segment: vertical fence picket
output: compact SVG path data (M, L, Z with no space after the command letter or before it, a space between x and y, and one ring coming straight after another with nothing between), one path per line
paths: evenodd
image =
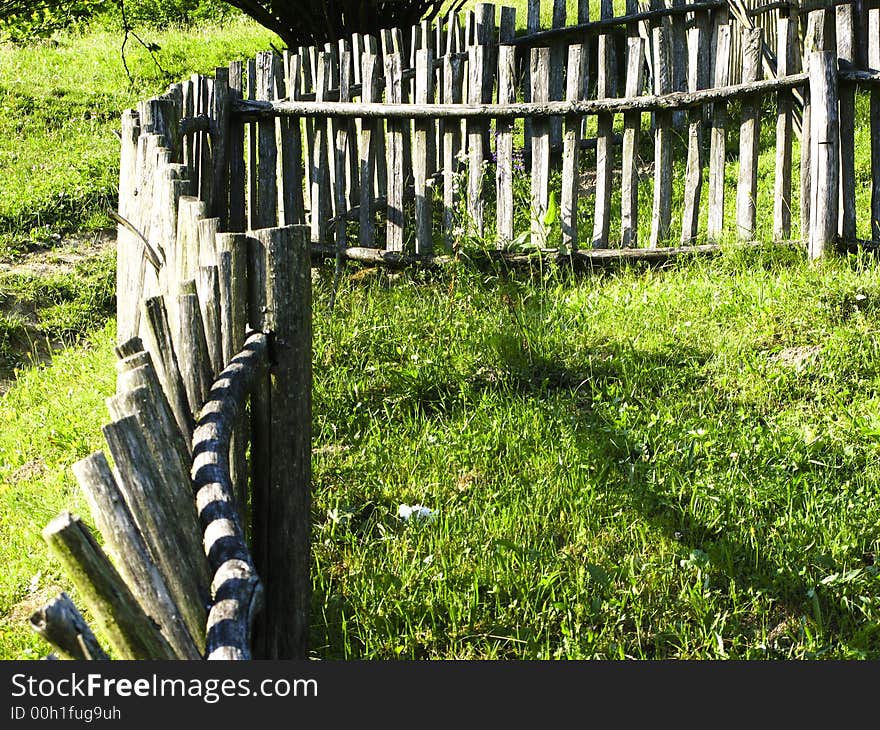
M311 193L310 226L312 243L328 244L328 220L331 208L330 198L331 192L329 176L328 125L324 118L316 118L313 130L313 144L310 165ZM330 55L322 52L318 55L315 85L316 100L323 101L329 89L331 71L330 67L331 59Z
M754 239L756 231L756 206L761 106L762 98L755 96L748 96L743 99L740 125L739 166L736 199L736 217L737 239L741 241L749 241ZM742 83L746 84L760 80L762 71L761 52L763 41L763 30L759 27L742 31L743 62L742 67Z
M791 234L792 158L794 123L794 97L790 91L780 91L777 95L777 113L775 159L773 226L773 238L778 241L789 239ZM797 11L782 11L777 25L777 76L781 78L794 73L798 20Z
M374 179L376 175L376 162L379 149L378 141L383 135L383 125L382 120L362 119L359 148L360 162L359 242L362 247L375 247ZM374 52L366 51L361 56L361 82L362 86L361 99L363 103L374 103L380 101L379 76L379 58Z
M487 123L481 119L467 119L468 176L467 203L468 224L477 236L482 236L484 231L483 210L484 212L483 185L484 139L487 134ZM486 68L486 46L476 44L469 47L468 52L469 75L468 92L468 102L473 105L482 103L483 81Z
M387 164L387 210L386 251L404 251L404 173L405 121L397 119L389 119L387 123L388 131L386 144ZM402 57L400 53L393 53L385 57L385 90L387 103L402 103Z
M699 231L700 203L703 184L703 172L705 164L703 118L703 107L697 107L688 111L688 145L683 206L681 241L685 245L695 243ZM693 91L703 88L705 76L700 67L709 53L708 17L703 13L697 13L694 22L694 26L691 30L688 78L688 88Z
M635 247L638 242L639 203L638 198L639 181L638 154L642 114L636 111L624 113L624 128L622 146L621 201L621 246L626 247ZM641 95L644 83L644 63L645 41L636 35L628 37L627 72L625 94L628 99Z
M811 221L808 252L810 259L819 258L831 250L837 236L839 212L839 182L840 160L837 61L836 54L831 51L814 51L809 58L810 91L812 108L811 115Z
M555 40L551 46L551 53L550 66L551 70L550 87L550 101L559 101L563 99L566 90L563 70L566 65L566 42L562 40ZM567 19L567 0L553 0L551 25L553 29L565 27ZM550 122L551 128L551 149L558 150L562 147L563 127L563 119L555 116Z
M563 248L569 252L578 249L578 214L580 187L579 155L582 120L579 115L569 115L564 118L562 184L560 210ZM586 57L586 46L573 44L568 46L566 84L566 100L572 102L580 101L583 97L584 85L584 73Z
M415 121L415 131L413 141L413 163L415 198L415 253L421 255L433 253L433 226L432 205L434 162L436 155L434 148L436 141L434 120L429 119L420 119ZM416 51L415 103L426 104L433 100L433 52L429 49Z
M595 200L595 210L593 223L592 248L607 248L609 244L610 219L613 184L614 156L615 158L613 129L614 121L614 114L600 113L597 117ZM596 96L601 99L616 96L617 81L615 45L613 36L607 32L600 35L598 39L598 51ZM611 0L601 0L600 18L605 19L613 17L613 6Z
M246 170L245 166L244 135L245 125L237 115L231 115L228 150L229 164L229 206L227 223L229 231L243 231L246 225L245 218L246 207L245 188ZM230 94L232 103L243 98L244 81L243 77L244 69L242 61L232 61L229 66L229 72Z
M548 118L532 118L531 157L531 222L532 242L544 248L547 242L547 223L545 219L548 211L549 199L550 147L550 127ZM531 48L530 76L532 101L536 103L549 101L550 53L550 48Z
M280 150L281 188L280 195L281 205L280 220L286 225L302 223L304 219L303 187L302 172L303 167L302 148L301 121L299 117L284 117L281 122ZM285 52L282 70L286 98L294 100L299 97L299 91L302 61L298 55Z
M880 89L875 86L870 93L869 109L871 137L871 170L872 184L870 224L870 236L873 241L880 242ZM880 7L869 9L869 67L875 70L880 70Z
M349 196L348 170L349 130L348 119L337 119L333 125L334 131L334 145L333 164L335 172L335 179L334 198L335 202L334 219L334 238L337 252L338 262L342 262L342 253L347 245L347 216ZM340 102L350 102L350 52L347 48L339 51L340 71L339 96Z
M513 180L513 141L514 124L510 117L496 120L496 237L498 247L502 247L511 241L514 237ZM498 104L514 103L516 92L516 50L514 46L504 45L499 47L498 76Z
M539 30L541 26L540 7L540 0L527 0L527 34L531 35ZM523 72L524 84L523 95L526 102L534 102L532 94L533 83L531 79L531 54L524 59L524 67ZM527 116L524 121L524 147L526 160L530 161L533 147L532 140L533 129L532 131L533 119Z
M727 105L725 100L712 103L710 137L708 191L708 209L707 236L710 243L719 243L723 233L725 186L725 164L727 133ZM713 81L715 87L726 86L728 77L730 48L730 24L724 23L716 26L714 62L715 73Z
M257 209L254 222L256 228L265 228L277 225L278 217L278 192L277 173L278 159L276 118L271 117L257 122L258 148L257 175ZM262 52L257 55L257 100L274 101L276 94L276 81L278 58L275 52Z
M459 187L459 156L462 145L461 122L454 118L445 118L443 125L444 135L443 156L443 219L444 239L448 248L452 248L457 234L456 200ZM463 82L462 56L456 53L451 53L443 58L443 103L448 104L462 104Z
M256 122L251 122L246 126L247 148L247 227L251 229L259 228L257 163L258 149L257 130L258 126ZM255 59L248 59L247 64L247 98L255 101L257 93L257 75Z
M673 171L672 164L672 116L670 112L658 110L655 114L654 147L654 178L652 220L649 247L656 248L669 238L670 228ZM671 93L673 80L671 37L664 25L658 25L653 29L655 94L661 95Z

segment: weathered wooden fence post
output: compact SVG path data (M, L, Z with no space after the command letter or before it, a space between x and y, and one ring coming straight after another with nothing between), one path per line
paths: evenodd
M254 398L253 469L253 559L266 589L265 614L255 632L254 656L277 659L306 658L309 625L310 579L311 400L312 378L311 292L309 228L299 225L251 231L248 279L251 305L249 318L254 328L270 335L270 363L267 386L262 397Z
M811 109L811 210L808 254L810 259L816 259L824 255L834 244L837 238L839 209L839 181L840 163L837 60L835 53L827 51L812 52L809 61L809 70Z

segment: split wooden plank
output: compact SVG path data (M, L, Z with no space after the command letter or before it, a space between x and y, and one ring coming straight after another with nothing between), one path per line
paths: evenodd
M219 272L217 265L199 266L197 274L196 284L200 313L203 322L212 378L212 382L219 374L225 365L222 349L221 316L220 309Z
M549 120L544 118L532 118L531 157L531 224L532 242L540 247L546 247L549 227L546 220L549 202L550 142L550 131ZM530 65L531 97L534 102L546 102L549 98L550 58L550 48L531 48Z
M638 155L641 124L641 112L629 112L624 115L624 128L622 148L621 199L621 246L626 247L634 247L638 245L639 206L638 195L639 182ZM628 38L628 50L627 73L625 95L629 98L641 95L644 85L644 66L645 40L636 35Z
M74 660L108 660L109 657L99 643L93 632L73 602L65 592L61 593L31 615L29 621L31 628L45 640L57 649L64 658Z
M609 244L611 207L613 186L614 158L614 141L613 126L614 118L612 114L605 113L597 115L596 174L595 183L595 210L593 223L592 248L607 248ZM596 94L599 99L616 96L617 83L615 45L613 36L609 33L603 33L598 40L598 53ZM613 7L612 0L602 0L600 7L600 15L603 20L613 17Z
M175 347L181 374L192 414L197 414L205 401L213 381L213 376L204 325L202 318L196 284L194 278L181 282L177 297L178 325Z
M578 223L580 184L579 158L580 144L580 137L582 122L580 116L572 115L564 119L562 185L560 206L563 249L568 252L577 250L579 241L578 234ZM566 84L566 98L570 101L582 100L584 91L584 74L587 54L585 46L576 44L568 45ZM512 188L510 194L512 199Z
M122 659L170 660L175 658L175 653L151 619L147 616L88 528L79 518L67 512L63 512L45 527L42 534L51 552L62 564L93 617L117 655Z
M710 243L719 243L723 235L724 227L725 168L728 117L726 101L719 101L712 104L710 133L707 238ZM715 66L714 87L727 86L729 67L731 29L729 23L716 26L715 36L716 44L713 56Z
M741 241L754 240L756 232L756 211L758 162L760 135L761 97L747 97L743 100L740 125L739 166L736 205L736 215L737 239ZM760 79L761 71L761 51L763 44L763 28L757 27L743 31L742 36L743 59L742 66L742 83L750 83Z

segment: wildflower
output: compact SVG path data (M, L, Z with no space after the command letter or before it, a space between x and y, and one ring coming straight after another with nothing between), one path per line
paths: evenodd
M413 519L417 521L422 521L433 522L436 518L436 511L424 506L417 504L412 505L400 504L397 515L406 521Z

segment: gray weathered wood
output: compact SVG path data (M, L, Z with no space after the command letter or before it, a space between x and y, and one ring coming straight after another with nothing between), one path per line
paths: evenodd
M337 248L341 251L347 246L347 236L345 219L338 217L345 214L349 206L349 187L347 161L350 128L347 120L339 120L330 123L333 130L333 160L334 236ZM339 50L340 74L339 87L341 102L350 101L350 51L346 48ZM344 260L341 256L337 258L337 272L341 272Z
M550 67L553 71L550 78L550 99L555 101L564 99L565 85L563 70L566 66L566 44L562 42L555 42L550 45L551 50ZM567 4L566 0L553 0L552 5L551 27L555 29L566 27L566 20ZM551 123L551 148L557 149L562 145L563 119L554 119ZM610 0L606 0L607 4L611 5Z
M630 112L624 115L624 128L622 149L621 196L621 246L626 247L638 246L638 217L639 209L638 192L639 182L638 155L641 124L641 112ZM633 36L628 39L628 54L625 96L629 98L637 96L642 93L644 82L644 64L645 42L641 37Z
M611 114L603 113L597 117L596 175L595 182L595 209L593 223L592 248L608 248L609 242L613 172L615 167L614 154L613 125L614 118ZM616 96L617 91L615 43L611 34L602 34L598 40L598 53L596 94L598 98L607 98ZM614 15L612 0L602 0L600 7L600 18L607 19Z
M206 217L207 207L203 200L193 196L183 196L179 199L178 208L178 216L176 233L174 275L173 279L169 278L168 292L175 293L180 283L195 277L199 263L200 241L200 221ZM173 310L170 315L174 315Z
M296 224L303 223L305 219L303 193L303 156L302 123L300 118L293 117L281 124L281 195L283 224ZM301 56L289 53L284 67L286 96L294 101L299 98L301 85L302 63Z
M219 276L218 265L199 266L196 284L201 317L203 322L211 373L214 378L218 376L225 364L222 348L221 315L220 308Z
M180 292L176 298L179 321L175 343L175 349L191 413L196 414L204 403L213 380L210 357L195 280L191 279L180 283Z
M723 236L724 224L725 166L728 114L725 100L713 103L711 115L709 160L707 237L710 243L719 242ZM727 84L730 50L730 25L723 24L716 27L716 44L713 56L715 65L714 87L721 87Z
M190 409L185 387L178 362L164 296L155 296L147 299L142 303L143 315L146 326L146 342L149 349L155 356L154 363L160 382L176 421L187 442L191 440L193 425L193 415Z
M652 219L649 247L655 248L670 238L673 169L672 164L672 118L670 112L658 111L655 115L654 148L654 177ZM663 26L659 25L653 29L654 53L654 73L655 93L659 95L667 94L673 91L672 57L671 38Z
M386 143L387 167L387 202L386 251L402 251L404 246L404 190L405 160L404 156L405 138L404 121L389 119ZM399 104L403 103L402 80L402 57L400 53L393 53L385 57L385 82L386 104Z
M773 230L774 240L787 240L791 234L792 158L794 130L794 100L790 92L784 91L777 94L777 114L774 187ZM781 13L778 21L777 40L777 73L781 78L795 71L798 20L797 13Z
M143 245L133 233L120 224L117 229L117 341L122 342L137 333L137 323L139 318L137 292L132 279L140 269L140 262L137 258ZM138 113L134 110L126 110L121 117L121 138L118 213L125 218L137 223L138 213L137 187L139 158L138 151L138 139L140 135L140 125Z
M839 180L840 164L837 64L835 53L814 51L810 56L809 63L811 110L811 220L808 253L810 259L816 259L833 250L837 236L839 211Z
M432 212L433 176L436 156L435 145L436 141L435 124L433 120L416 120L413 139L413 164L415 199L415 253L420 254L430 254L433 249L433 216ZM415 67L416 71L415 86L415 103L428 103L433 101L434 92L433 83L433 52L429 50L416 50Z
M102 429L116 468L115 477L130 512L156 564L162 575L191 635L195 638L203 633L207 614L210 580L207 562L202 551L193 552L183 521L179 520L175 510L178 501L172 495L179 490L179 485L169 485L163 480L161 470L136 417L129 416L104 426Z
M751 97L744 100L741 113L738 180L736 202L736 216L737 238L741 241L753 240L756 232L756 212L758 163L760 134L761 97ZM758 79L761 73L761 51L763 40L763 30L759 27L743 31L742 40L743 53L742 76L742 83L750 83Z
M250 285L256 290L255 329L273 336L273 365L269 385L269 412L259 412L267 405L260 400L254 403L255 419L269 426L255 430L254 437L267 438L269 449L255 447L253 509L253 555L258 571L266 586L266 620L260 636L260 654L268 658L305 658L308 638L310 594L311 395L312 386L311 283L309 242L305 227L294 226L253 232L251 260L254 274Z
M566 118L563 139L563 156L562 183L560 207L562 234L562 245L565 250L574 250L578 248L578 216L580 185L579 156L580 146L581 118L573 115ZM566 98L573 101L581 98L584 91L584 73L586 61L586 47L575 44L568 46L566 84Z
M259 121L257 132L258 150L257 173L257 208L252 224L257 228L270 227L278 224L278 156L276 119ZM273 101L276 97L276 78L279 71L278 66L280 61L275 51L259 52L256 57L257 87L256 95L258 100Z
M75 660L108 660L109 657L100 645L93 632L67 594L62 592L30 616L29 623L32 629L55 648L65 658Z
M236 354L240 352L245 342L248 318L247 304L248 300L247 281L247 237L242 234L219 234L217 238L221 320L221 328L224 364L228 364ZM235 494L243 522L247 517L249 467L245 456L249 437L248 420L242 415L235 426L230 449L230 470Z
M251 659L251 630L256 616L263 606L263 589L245 540L245 532L229 467L232 434L243 415L247 394L267 365L267 335L255 332L229 363L213 386L209 399L200 413L194 435L193 450L195 455L191 471L193 488L205 539L204 547L213 576L211 588L212 603L208 614L206 659Z
M541 26L540 9L540 0L527 0L527 35L533 35L538 32ZM524 100L527 104L533 101L532 93L533 83L531 77L531 47L524 64L524 75L523 90ZM527 116L524 121L524 151L530 161L533 148L532 137L532 118Z
M872 180L871 213L871 238L875 241L880 241L880 87L876 87L871 90L869 106L871 137L871 158ZM874 69L880 69L880 8L871 8L869 12L869 65Z
M229 231L244 231L246 224L246 174L244 136L244 125L238 116L231 116L229 124L229 133L227 149L228 156L229 186L229 206L227 222ZM231 105L243 99L244 79L244 68L241 61L231 61L229 67L230 101Z
M467 194L467 205L468 227L477 236L482 236L484 228L483 172L484 152L484 140L488 127L488 123L478 120L467 120L468 181ZM486 47L482 45L473 45L468 50L469 79L468 88L468 100L470 104L481 104L484 100L482 96L487 64Z
M513 164L514 126L512 120L497 120L496 127L496 232L498 245L502 247L514 238ZM513 46L501 45L499 51L498 102L504 104L515 101L516 89L516 54Z
M705 166L703 108L693 108L688 112L688 145L683 206L681 240L682 245L695 243L699 232L700 204L703 185L703 172ZM700 57L704 66L708 66L705 61L710 51L710 35L708 25L708 18L703 14L699 14L690 35L692 62L689 68L688 82L690 91L700 90L707 81L707 75L700 66Z
M64 511L43 529L42 534L51 552L61 563L95 621L120 659L170 660L175 658L174 652L152 621L142 610L135 598L89 530L76 516Z
M531 226L532 242L542 247L546 245L548 229L546 218L549 202L550 131L548 120L535 117L532 121L531 152ZM538 103L546 101L549 97L550 53L549 48L532 48L530 62L531 98Z
M180 611L172 597L166 581L157 567L127 505L103 453L97 452L73 465L72 470L88 502L94 520L115 565L145 613L156 622L163 635L179 659L199 659L204 642L203 631L193 638L184 622Z
M247 228L253 228L258 226L259 207L258 194L258 125L253 123L246 126L247 178ZM246 66L247 72L246 80L247 84L246 98L250 101L257 101L257 80L256 59L249 59Z
M375 192L376 160L379 147L378 142L384 131L382 121L362 120L361 125L359 150L360 160L360 201L359 240L362 245L373 245L375 241L375 213L373 202ZM361 60L362 100L365 104L380 101L379 76L379 58L374 52L364 51Z
M458 195L460 180L459 174L460 164L459 156L462 145L461 123L458 119L450 120L442 120L444 141L443 150L443 222L444 238L447 248L452 248L460 232L456 201ZM462 57L458 55L447 55L443 60L443 104L461 104L463 100L463 67Z
M229 68L218 66L215 70L211 112L214 123L214 133L211 139L213 154L213 195L211 215L220 218L222 227L226 228L228 224L229 198L229 150L231 129L230 122L232 95L229 79Z
M332 206L329 170L329 150L328 127L324 120L316 120L314 126L310 173L311 184L310 203L310 229L312 242L329 242L328 223ZM321 102L330 86L330 54L320 53L317 58L316 94L318 102Z

